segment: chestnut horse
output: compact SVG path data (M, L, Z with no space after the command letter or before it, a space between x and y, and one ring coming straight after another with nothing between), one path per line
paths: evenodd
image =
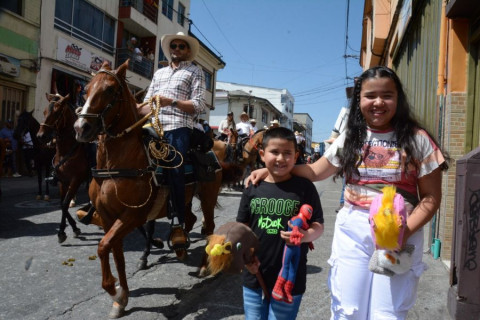
M61 204L62 216L58 234L58 242L63 243L67 237L65 231L67 219L73 230L74 237L78 237L82 233L76 225L75 219L73 219L69 212L70 202L75 196L80 186L83 182L87 182L90 175L90 171L85 143L80 143L76 141L73 125L77 118L75 113L69 102L70 100L69 95L63 97L60 95L47 95L48 105L44 111L45 118L44 122L40 124L40 128L37 134L37 138L45 143L56 139L56 152L52 163L55 177L58 179Z
M153 173L149 168L148 156L143 145L141 125L149 116L139 119L134 98L128 89L125 79L128 66L128 60L114 71L105 62L87 86L87 99L74 126L77 140L81 142L88 142L98 138L97 161L97 173L90 184L89 191L90 199L101 218L105 234L98 246L98 255L101 261L102 277L102 287L110 295L114 302L109 316L114 318L122 316L128 303L129 291L125 268L125 260L123 250L123 240L126 235L149 220L166 217L169 187L156 187L153 181ZM119 285L115 286L116 279L112 273L109 260L109 253L112 252L117 270ZM186 185L186 203L190 202L194 193L194 185ZM213 210L208 217L204 211L205 224L213 231ZM204 190L206 196L217 196L214 191ZM217 175L221 176L220 170Z
M45 178L49 176L52 167L51 163L55 153L55 149L52 145L43 143L38 140L36 136L40 126L39 122L33 117L32 112L23 111L19 116L17 120L17 125L14 130L14 136L19 142L27 132L29 132L33 143L34 153L34 160L35 168L37 173L38 191L36 198L38 200L42 199L43 190L42 186L45 181L45 192L43 196L43 200L50 201L49 188L49 182L41 178L43 173Z
M236 157L232 159L229 155L231 146L226 142L219 140L215 140L212 150L214 151L221 163L223 174L222 183L225 184L238 183L243 179L246 173L246 169L248 168L252 169L257 167L258 149L262 146L264 130L263 129L256 132L244 145L242 151L242 160L240 163Z

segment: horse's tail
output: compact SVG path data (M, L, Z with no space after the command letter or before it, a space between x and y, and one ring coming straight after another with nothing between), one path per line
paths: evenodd
M226 242L225 244L226 236L224 235L219 235L213 234L207 238L208 243L205 249L208 256L208 268L211 274L214 275L224 270L228 269L233 259L233 256L231 252L232 246L231 242Z

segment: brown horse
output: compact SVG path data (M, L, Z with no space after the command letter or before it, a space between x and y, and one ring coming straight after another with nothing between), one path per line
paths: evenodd
M45 182L45 192L43 196L43 200L50 201L49 188L49 183L42 177L47 177L50 175L52 167L52 160L55 154L55 147L51 144L47 144L40 142L36 136L41 124L33 117L33 111L29 112L23 111L17 119L17 124L14 130L14 137L18 140L22 139L28 131L32 140L34 151L34 161L37 174L38 192L36 199L38 200L42 199L43 190L42 186Z
M252 169L257 169L259 156L258 151L261 147L262 149L263 137L265 132L264 128L256 132L246 143L243 148L243 157L245 165L250 167Z
M106 62L87 86L87 99L74 126L77 140L83 142L91 141L98 138L97 161L97 173L90 184L89 193L90 198L101 218L105 234L98 246L98 255L101 261L102 275L102 286L114 301L109 317L121 317L128 303L129 291L126 275L123 248L123 240L126 235L149 220L166 217L169 187L157 187L153 182L153 173L148 168L148 156L143 145L141 125L147 117L139 119L134 98L128 89L125 79L128 60L115 70L111 70ZM115 286L116 280L112 273L109 260L109 253L112 251L118 275L119 285ZM186 203L190 202L195 190L193 185L186 185ZM211 197L214 193L215 199L212 203L216 204L217 193L204 189L204 194ZM205 216L205 224L213 224L213 209L210 217ZM216 174L221 178L221 171ZM206 228L214 230L211 225Z
M75 196L81 184L88 181L90 174L86 149L86 144L77 142L75 138L75 133L73 129L73 125L77 118L75 113L69 102L70 98L68 94L65 98L59 95L46 94L49 105L44 110L45 121L41 124L36 137L41 141L45 143L49 142L55 139L56 151L52 164L54 170L54 174L58 181L61 203L62 216L58 234L58 242L63 243L67 237L65 231L67 219L74 232L74 237L78 237L81 232L68 210L70 206L70 202Z
M237 157L231 157L230 154L232 151L231 146L226 142L220 140L216 140L215 139L213 149L221 163L223 174L222 183L226 185L233 184L240 182L247 172L247 168L251 169L257 167L258 151L262 144L265 130L259 130L244 144L242 151L242 162L238 161Z

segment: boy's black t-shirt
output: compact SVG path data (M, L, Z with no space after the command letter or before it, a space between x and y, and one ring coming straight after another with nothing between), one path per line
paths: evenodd
M280 231L288 230L288 221L299 212L300 207L304 204L310 204L313 209L312 219L308 221L309 226L313 221L323 224L323 212L317 190L311 181L301 177L294 176L290 179L280 183L271 183L262 181L256 186L250 185L243 193L236 221L247 224L259 238L260 245L258 249L257 255L261 264L260 269L268 290L272 291L282 265L282 260L285 242L280 236ZM301 243L301 258L299 263L295 285L293 291L293 295L304 294L306 286L306 267L308 247L308 243ZM260 287L255 275L243 269L243 285L250 288L256 288Z

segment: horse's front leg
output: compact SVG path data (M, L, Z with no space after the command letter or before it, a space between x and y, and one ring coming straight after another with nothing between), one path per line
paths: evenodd
M116 288L116 294L112 298L114 302L111 310L109 314L109 318L118 318L124 316L125 308L128 304L129 292L125 269L125 262L122 242L120 242L115 244L112 248L113 255L115 263L119 277L119 284Z
M50 200L49 191L49 181L46 181L44 178L45 186L45 192L44 199L45 201L49 201ZM50 171L50 167L51 166L47 165L45 167L45 178L49 176ZM41 191L41 188L40 189Z
M67 236L65 232L66 226L66 213L69 210L65 208L64 200L65 198L65 193L66 191L64 186L63 183L60 183L60 187L61 207L61 213L62 211L61 217L61 221L59 227L59 231L57 235L58 237L58 241L59 243L63 243L67 238Z
M42 183L43 185L42 176L42 172L41 167L40 167L38 162L35 164L37 175L38 193L36 197L36 200L41 200L42 198Z
M76 238L81 234L81 230L77 227L75 219L71 216L69 212L70 204L71 201L74 197L75 196L79 186L79 183L73 182L71 183L70 183L69 187L62 202L62 216L65 215L65 216L73 230L74 234L74 238Z
M114 302L109 317L112 318L117 318L123 315L125 308L128 303L128 288L125 269L125 262L123 252L123 238L132 230L125 227L121 220L117 219L113 225L108 231L99 243L97 253L101 262L102 276L102 287L111 297ZM109 254L112 249L119 279L119 286L115 288L115 278L112 274L109 261Z

